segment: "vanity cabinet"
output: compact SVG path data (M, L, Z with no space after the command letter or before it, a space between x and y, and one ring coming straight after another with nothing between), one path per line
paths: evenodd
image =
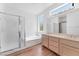
M49 40L47 35L42 35L42 44L43 46L48 48L49 46Z
M60 55L67 56L75 56L79 55L79 49L73 47L63 44L62 46L61 44L60 52L61 50Z
M74 41L65 39L62 40L61 38L60 43L60 55L67 56L78 56L79 54L79 42Z
M49 49L55 52L55 53L59 53L59 39L58 38L49 36Z
M77 38L78 39L74 38L71 38L66 36L66 37L61 36L52 34L50 35L43 35L42 38L43 41L42 42L43 46L47 47L48 49L58 54L58 55L65 56L79 56L79 39Z

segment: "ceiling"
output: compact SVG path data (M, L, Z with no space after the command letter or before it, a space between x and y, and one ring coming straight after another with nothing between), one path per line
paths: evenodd
M54 4L52 3L19 3L21 4L17 4L17 8L18 6L20 10L34 14L39 14L40 13L47 8L52 5Z
M5 6L8 7L7 9L6 7L7 11L10 7L10 9L14 9L12 10L16 9L21 10L23 12L28 12L28 13L37 15L38 14L45 11L47 9L51 7L56 7L54 6L60 3L6 3Z

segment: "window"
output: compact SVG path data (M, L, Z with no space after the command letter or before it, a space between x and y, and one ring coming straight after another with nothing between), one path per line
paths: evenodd
M37 21L38 19L38 32L43 32L44 31L43 22L44 18L43 15L39 15L41 16L38 16Z

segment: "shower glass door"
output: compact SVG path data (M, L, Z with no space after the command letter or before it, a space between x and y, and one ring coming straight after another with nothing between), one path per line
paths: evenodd
M12 15L3 13L0 13L0 52L2 52L15 49L20 47L20 43L19 36L18 31L19 33L19 17L17 16Z

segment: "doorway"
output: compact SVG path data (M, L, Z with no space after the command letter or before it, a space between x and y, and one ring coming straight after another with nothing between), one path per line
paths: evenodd
M66 16L61 16L63 17L59 17L59 33L66 33L66 27L67 29L66 24L67 26L66 21Z

